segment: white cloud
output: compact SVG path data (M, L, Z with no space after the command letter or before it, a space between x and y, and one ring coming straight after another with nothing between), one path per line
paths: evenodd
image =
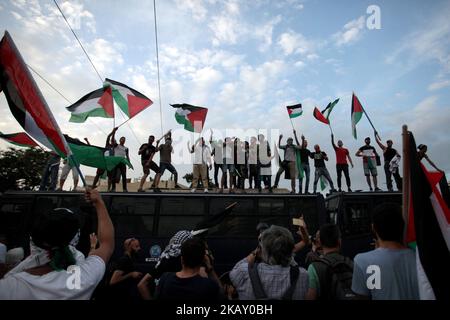
M22 18L22 16L18 13L14 11L11 11L11 13L16 20L21 20Z
M175 2L177 7L182 10L185 10L190 12L196 21L204 21L206 16L208 12L204 5L202 0L176 0Z
M439 90L450 86L450 80L442 80L433 83L429 85L428 90L431 91Z
M303 68L305 65L306 64L302 61L300 60L294 63L295 68L296 67L299 68Z
M238 19L228 15L222 15L220 16L214 16L208 26L210 28L214 35L212 42L213 46L218 46L224 44L236 44L237 40L239 36L243 31L243 27L239 23Z
M94 64L100 73L104 73L108 70L110 72L115 69L119 65L121 65L125 62L119 50L124 46L119 43L112 43L106 40L101 38L96 38L93 42L86 44L86 48Z
M351 21L344 25L343 29L332 36L337 46L347 45L355 42L361 39L365 25L365 18L366 17L362 16L357 19Z
M74 30L81 28L83 21L86 26L90 31L94 33L96 32L95 25L95 20L93 14L87 10L85 10L83 4L79 2L75 1L75 2L66 1L60 4L61 9L71 25Z
M274 27L282 21L282 16L278 15L265 24L261 26L255 26L252 33L258 38L261 38L263 42L259 47L259 51L263 52L267 50L272 44L272 40L273 32Z
M280 35L278 42L283 51L285 55L298 54L305 55L312 54L315 49L316 45L314 42L308 40L301 34L293 31L289 31Z
M391 64L398 64L403 67L403 72L406 73L429 61L434 61L439 63L442 67L441 72L446 74L450 73L450 21L448 17L450 13L450 6L448 5L431 18L426 20L426 25L421 25L414 31L404 37L403 40L399 41L400 45L391 53L386 58L386 63Z

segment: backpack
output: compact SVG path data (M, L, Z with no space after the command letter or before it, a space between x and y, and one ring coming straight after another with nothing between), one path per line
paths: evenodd
M319 299L326 300L353 300L356 296L351 289L353 273L353 264L352 260L341 255L329 256L323 256L317 261L313 262L313 264L319 277L320 285L320 295Z
M259 263L255 262L256 263L248 263L248 270L251 283L255 297L255 300L270 300L264 290L259 275L257 267ZM291 300L299 277L300 272L298 266L290 266L290 286L280 299L283 300ZM276 299L271 299L274 300Z

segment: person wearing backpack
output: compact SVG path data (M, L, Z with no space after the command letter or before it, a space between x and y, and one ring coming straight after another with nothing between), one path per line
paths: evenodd
M319 235L323 253L320 257L311 263L308 268L309 282L309 287L307 299L312 300L344 300L353 299L355 296L351 289L353 269L353 264L352 260L340 254L341 238L338 226L333 224L325 224L320 229Z
M230 272L230 279L237 292L240 300L301 300L305 299L308 288L308 276L307 271L294 263L293 259L294 239L290 231L283 227L272 225L260 234L258 248L247 257L238 262Z

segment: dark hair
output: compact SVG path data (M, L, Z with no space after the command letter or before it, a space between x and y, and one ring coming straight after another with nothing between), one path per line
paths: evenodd
M154 135L150 135L149 138L155 138L155 136Z
M187 240L182 244L181 249L181 255L183 259L183 262L186 267L193 268L200 267L204 260L205 253L206 247L203 239L197 238L192 238Z
M70 210L65 208L56 208L49 212L42 214L37 220L31 233L31 237L34 243L39 247L49 251L50 265L53 270L62 270L67 269L67 267L76 263L75 259L69 247L70 242L73 240L79 230L80 226L78 215L74 213Z
M334 248L338 246L340 238L341 238L340 231L337 225L333 224L323 224L325 225L321 226L319 236L321 245L324 247L329 248Z
M378 206L374 209L372 221L373 221L373 227L378 236L381 240L388 241L395 241L401 243L403 243L404 222L401 210L401 206L395 203L385 203Z
M37 220L32 230L31 235L33 242L38 246L45 249L50 249L56 247L63 247L69 245L71 240L74 238L80 227L78 215L74 213L70 210L65 208L57 208L41 215Z

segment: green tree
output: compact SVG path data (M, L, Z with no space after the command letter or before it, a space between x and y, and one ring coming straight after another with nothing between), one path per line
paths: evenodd
M22 149L8 148L8 150L0 151L0 192L3 192L7 190L33 190L39 186L41 179L43 170L49 155L48 153L39 148L30 148Z

